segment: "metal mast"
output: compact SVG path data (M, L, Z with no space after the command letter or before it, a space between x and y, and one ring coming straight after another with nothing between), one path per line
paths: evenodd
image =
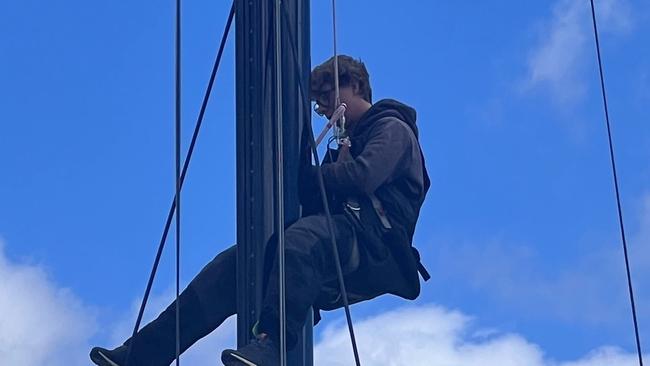
M297 193L297 182L301 128L308 113L303 110L305 105L298 87L299 81L308 86L310 68L310 49L309 0L283 0L282 16L286 18L280 27L276 27L274 1L258 1L236 0L236 76L237 208L237 236L238 346L247 344L252 336L251 329L257 320L261 309L264 259L263 246L275 231L278 198L282 196L285 225L299 219L300 209ZM310 315L298 344L288 356L287 361L289 365L312 366L312 318ZM284 187L280 195L273 183L278 177L274 176L279 161L274 153L280 132L283 152L282 166ZM291 27L291 32L283 31L281 37L281 65L277 65L274 57L276 28ZM290 45L295 44L298 54L298 66L294 61ZM274 102L281 99L281 111L276 110ZM280 124L277 118L280 114L283 118ZM300 75L302 81L296 80L296 75Z

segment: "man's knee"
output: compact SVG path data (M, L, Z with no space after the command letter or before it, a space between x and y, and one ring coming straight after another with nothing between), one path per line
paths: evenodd
M309 216L298 220L285 230L285 251L308 254L313 255L322 249L323 243L328 242L329 234L326 223L325 218L317 216Z
M221 270L225 270L227 268L234 267L236 264L236 245L234 245L221 252L210 261L202 270L203 271L213 272Z
M207 264L203 268L193 279L188 286L194 288L198 293L208 292L212 292L216 290L224 291L224 289L228 287L228 283L234 282L236 277L236 246L232 246L217 255Z
M326 218L323 216L317 216L315 215L302 218L298 220L288 228L285 230L285 239L295 239L293 238L302 239L324 239L329 233Z

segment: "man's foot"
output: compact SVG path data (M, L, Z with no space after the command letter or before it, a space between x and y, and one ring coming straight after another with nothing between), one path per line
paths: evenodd
M123 345L113 350L110 350L99 347L95 347L91 350L90 354L90 358L96 365L101 366L125 366L127 347ZM134 364L129 366L135 366Z
M221 357L222 362L227 366L274 366L279 365L279 351L277 347L270 338L266 337L259 339L255 339L249 344L237 350L228 349L223 351Z

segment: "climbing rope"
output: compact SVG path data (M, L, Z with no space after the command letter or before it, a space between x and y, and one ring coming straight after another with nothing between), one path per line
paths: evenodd
M305 123L304 128L307 128L308 141L313 159L317 163L315 164L319 189L329 231L331 244L333 249L338 280L341 293L341 297L344 307L356 366L361 366L359 357L355 334L350 312L348 298L334 229L328 197L325 187L324 181L317 149L318 145L315 140L313 130L311 124L306 122L310 121L309 114L311 110L310 106L308 90L303 83L302 74L298 66L297 51L294 41L293 32L288 20L289 15L287 8L283 5L283 12L286 28L290 42L292 58L294 63L295 77L298 81L298 85L301 95L301 99L303 103L303 111L305 114L303 119ZM335 76L335 80L338 80L338 72Z
M334 119L330 122L334 127L334 132L338 145L343 145L350 146L350 141L346 134L345 125L345 111L346 105L340 102L339 70L337 47L337 36L336 27L337 23L336 18L336 0L332 0L333 43L334 62L335 100L335 105L337 109L344 108L338 120Z
M180 177L179 192L182 187L187 173L203 121L208 102L210 97L222 57L235 12L234 2L233 2L225 27L209 81L207 86L188 150L184 160L184 163ZM135 337L139 329L150 294L153 283L171 225L174 215L177 203L176 197L174 197L171 204L155 258L149 278L140 307L130 342L127 348L127 366L130 359L130 355Z
M627 280L633 320L639 365L643 366L643 361L634 297L631 275L624 225L616 166L615 162L614 151L608 108L600 47L595 10L594 1L590 0L594 35L599 69L600 81L608 138L611 165L617 205L618 217L624 255L626 268Z
M330 235L332 238L332 243L337 261L337 270L341 292L345 306L345 312L349 330L356 365L360 366L360 361L349 306L338 250L335 239L335 235L331 218L328 206L327 210L328 214L328 225L330 228ZM334 59L335 102L335 106L337 110L342 107L345 109L345 104L341 104L340 98L338 57L337 53L336 12L336 0L332 0L333 45ZM345 113L341 113L339 124L336 124L336 120L333 121L336 135L339 146L345 145L350 148L350 142L345 130ZM310 133L310 141L318 168L318 177L321 194L325 198L325 190L323 177L316 151L317 145L313 140L313 133ZM326 198L323 204L327 204Z
M340 120L344 121L345 117L344 114L347 109L347 105L344 103L340 103L339 107L335 110L316 140L316 146L320 145L320 144L327 134L332 126L334 126L336 122ZM337 137L335 132L335 139L339 142Z

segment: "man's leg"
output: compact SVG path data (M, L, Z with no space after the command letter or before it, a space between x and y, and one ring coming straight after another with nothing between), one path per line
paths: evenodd
M285 231L285 270L287 346L290 350L296 342L297 336L305 321L307 312L316 300L323 284L337 279L337 273L334 254L331 242L330 233L325 216L309 216L299 220ZM269 334L276 343L279 336L279 269L276 260L269 275L267 291L264 299L258 331ZM337 246L342 266L345 267L354 249L355 241L355 233L352 225L344 215L334 215L332 218Z
M214 330L230 316L236 313L236 246L232 246L215 257L212 261L207 264L180 295L180 340L181 352L185 351L194 343ZM174 301L154 320L141 329L133 340L129 338L124 345L133 342L131 364L136 365L167 366L174 360L176 346L175 330L176 302Z

